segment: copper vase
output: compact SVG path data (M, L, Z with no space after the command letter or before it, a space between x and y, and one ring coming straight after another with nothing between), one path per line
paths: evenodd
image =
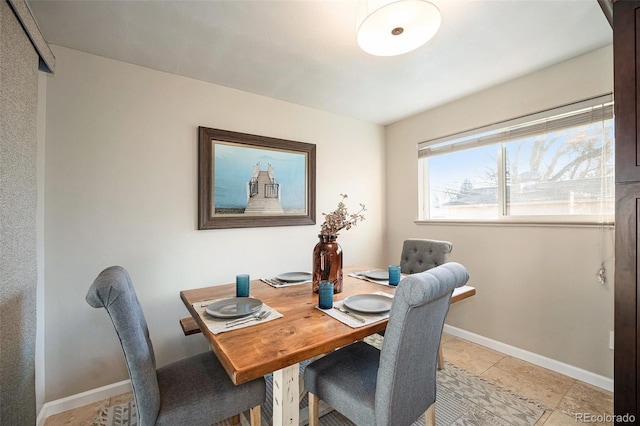
M314 293L318 293L319 281L331 281L334 285L334 293L338 293L342 291L343 281L343 277L342 264L343 260L341 247L337 242L337 235L326 235L320 234L318 236L320 240L313 249L313 280L312 287Z

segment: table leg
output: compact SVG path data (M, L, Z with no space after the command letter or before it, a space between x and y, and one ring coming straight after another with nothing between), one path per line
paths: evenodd
M300 365L297 363L276 371L273 374L273 426L298 426L299 422L299 371Z

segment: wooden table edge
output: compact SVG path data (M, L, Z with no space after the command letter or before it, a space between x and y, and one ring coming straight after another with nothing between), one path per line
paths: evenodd
M264 369L257 367L243 370L239 370L233 367L231 362L209 339L208 333L203 333L210 347L231 379L234 384L241 384L251 380L261 375L272 373L272 371L261 371ZM362 327L357 328L356 332L357 340L361 340L370 335L385 329L389 319L387 319ZM192 317L201 329L199 330L206 330L207 326L193 306L186 298L185 293L194 289L180 291L181 299ZM452 297L450 303L452 304L470 297L476 294L476 288L469 286L464 286L464 291ZM308 357L300 357L298 352L290 354L289 360L292 363L299 363ZM316 353L312 354L314 356L320 355L327 352L335 347L327 344L326 347L322 346L318 347ZM346 339L338 342L339 346L350 343L354 340ZM197 300L192 303L198 303ZM208 300L206 298L201 301Z
M212 350L231 379L234 384L239 384L243 382L237 382L237 379L234 368L232 366L230 360L211 343L208 338L207 333L202 333L207 341L211 350ZM192 317L198 325L201 331L208 329L207 324L202 321L201 317L198 312L194 309L193 305L187 301L184 295L184 291L180 291L180 297L186 307L189 311ZM200 303L196 301L195 303Z
M451 299L450 304L452 304L470 297L475 295L476 291L475 287L474 287L466 285L459 288L463 289L464 290L460 293L454 296L453 297L453 294Z

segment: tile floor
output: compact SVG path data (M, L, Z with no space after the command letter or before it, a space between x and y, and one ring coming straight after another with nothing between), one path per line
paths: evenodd
M613 413L613 397L612 393L557 373L453 336L445 334L443 338L443 349L444 357L447 361L492 381L523 396L539 401L549 408L535 425L555 426L562 425L576 425L577 421L574 416L567 413L589 413L595 416ZM118 404L133 397L128 393L55 415L46 419L45 426L81 425L90 425L102 407ZM600 425L608 423L588 423L592 425Z
M613 393L563 375L473 343L445 334L442 347L445 360L470 371L520 395L536 400L549 408L536 424L545 426L574 425L580 423L571 413L588 413L593 416L611 415L613 411ZM611 423L588 423L592 425L606 425Z

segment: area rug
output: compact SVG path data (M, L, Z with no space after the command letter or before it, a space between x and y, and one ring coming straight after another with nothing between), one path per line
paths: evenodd
M97 417L94 419L93 426L137 426L137 421L135 403L131 401L121 404L115 405L110 407L106 406L102 407Z
M452 364L445 362L445 368L437 372L436 426L462 426L481 425L504 426L533 426L546 410L542 404L515 394ZM130 403L104 409L94 423L95 426L135 426L135 406ZM350 426L354 424L337 412L332 412L320 418L320 424L324 426ZM270 374L266 377L267 387L267 402L262 404L262 417L269 420L272 416L272 378ZM365 339L368 343L379 347L382 338L373 337ZM424 426L424 420L421 416L412 426ZM214 424L216 426L231 426L231 422L228 420ZM301 407L307 407L307 397L301 401ZM301 363L301 374L307 364Z

